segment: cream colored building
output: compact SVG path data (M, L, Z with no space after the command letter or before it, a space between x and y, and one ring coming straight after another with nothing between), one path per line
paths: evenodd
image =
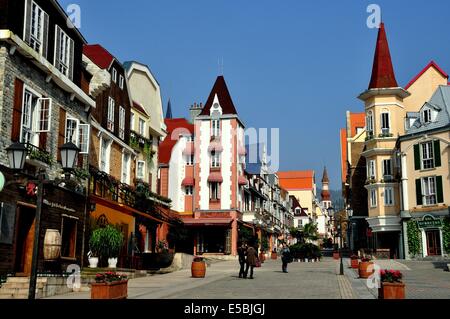
M159 84L151 72L148 66L133 61L124 63L127 75L131 97L135 105L132 110L131 129L132 132L139 133L143 126L144 129L143 134L139 134L150 141L154 153L153 158L145 160L145 166L148 168L144 175L144 180L150 184L152 192L157 192L159 144L166 136L166 128L164 120L160 88ZM139 122L141 120L145 120L145 123ZM143 112L138 109L142 108Z

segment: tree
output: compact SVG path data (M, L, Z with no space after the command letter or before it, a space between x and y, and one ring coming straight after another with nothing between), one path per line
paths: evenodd
M319 239L318 232L318 228L316 223L312 222L307 224L306 224L303 229L303 235L304 239L306 242L310 241L314 241Z

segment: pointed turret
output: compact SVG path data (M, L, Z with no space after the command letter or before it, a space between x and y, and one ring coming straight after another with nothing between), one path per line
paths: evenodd
M222 114L230 114L237 115L237 112L223 76L218 76L207 101L200 115L209 115L214 102L216 95L222 110Z
M331 199L331 195L329 191L329 179L328 174L326 166L324 169L322 181L322 190L321 194L322 202L329 202Z
M327 169L325 166L323 174L322 183L329 183L329 179L327 171Z
M399 87L396 80L390 52L385 29L384 24L385 23L381 23L379 29L375 53L372 74L371 80L369 85L369 89L386 88L394 88Z
M169 99L166 112L166 117L164 118L168 119L172 119L173 117L172 112L171 103L170 99Z

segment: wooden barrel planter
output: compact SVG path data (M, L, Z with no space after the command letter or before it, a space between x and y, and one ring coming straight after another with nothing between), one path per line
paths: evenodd
M381 299L405 299L405 284L403 283L398 283L382 282L381 284L381 288L379 288L379 294L378 298Z
M372 262L360 262L359 265L359 277L365 279L369 278L374 272L374 263Z
M46 232L44 239L44 259L48 261L55 260L59 259L61 252L61 245L62 241L60 233L58 230L51 229L47 229Z
M128 280L123 280L109 283L91 283L91 299L127 299L128 288L127 283L128 285Z
M206 263L203 261L193 261L192 264L191 269L191 273L193 278L204 278L206 274Z

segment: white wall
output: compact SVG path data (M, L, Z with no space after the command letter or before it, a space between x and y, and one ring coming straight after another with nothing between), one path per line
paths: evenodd
M223 181L221 191L221 210L231 209L232 189L231 191L232 183L232 162L234 161L233 156L233 150L234 142L233 144L232 126L230 120L221 120L222 130L222 144L223 150L221 159L222 161L221 166L221 170Z
M180 139L173 148L170 162L169 167L169 175L168 196L172 201L172 209L179 212L184 212L185 208L184 191L181 185L183 180L185 176L185 161L183 157L183 151L186 146L186 139Z
M209 210L209 195L208 178L210 171L210 159L208 149L210 142L210 121L197 121L197 124L200 125L200 135L199 140L200 146L200 158L199 162L200 174L200 179L199 183L200 189L199 197L200 207L201 210Z

